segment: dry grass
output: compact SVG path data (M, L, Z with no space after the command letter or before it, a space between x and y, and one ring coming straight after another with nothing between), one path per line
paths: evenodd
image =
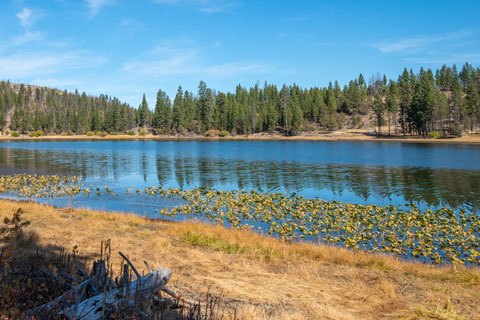
M80 254L92 259L97 258L101 239L111 239L113 247L129 255L135 265L144 272L143 260L148 260L154 267L168 267L174 270L170 286L193 299L209 291L214 294L222 295L234 305L240 315L246 319L374 319L383 318L480 319L480 272L479 268L451 267L440 268L422 264L400 261L388 256L357 253L333 247L301 243L287 243L250 232L234 231L221 227L192 222L175 223L148 220L138 216L80 210L67 211L37 204L0 200L0 216L10 216L13 211L21 206L25 211L24 217L32 222L30 228L38 233L42 244L59 244L69 248L78 245ZM120 265L120 257L115 256L114 265Z

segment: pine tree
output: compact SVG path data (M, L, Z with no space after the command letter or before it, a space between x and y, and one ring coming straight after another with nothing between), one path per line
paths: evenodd
M170 132L171 128L172 115L171 104L171 100L165 92L160 89L157 94L157 100L155 108L154 115L152 123L152 127L161 130L161 132L165 134Z
M419 134L426 136L429 131L428 125L431 119L435 103L435 98L433 82L433 75L430 70L424 73L422 69L419 76L419 80L415 88L409 113L409 118L412 119L413 125Z
M462 86L457 71L454 65L454 72L452 72L452 92L450 98L450 116L460 129L460 124L462 124L464 118L463 105L462 97L463 95ZM450 132L458 135L458 130L452 130L457 132Z
M181 86L179 86L173 103L172 116L172 125L174 129L178 132L183 130L187 127L185 110L184 103L184 95L183 90Z
M212 125L213 108L214 106L211 89L208 88L205 82L200 81L198 88L198 107L200 119L199 128L201 132L203 131L210 130Z
M291 115L289 115L289 111L288 104L289 106L290 93L288 87L284 84L280 92L281 102L282 117L283 121L283 126L287 135L290 130L290 127Z
M398 91L396 83L393 81L391 79L387 90L386 107L386 108L388 112L388 124L389 136L391 133L390 127L391 121L390 122L391 115L393 115L393 119L394 127L395 134L397 134L396 115L398 111Z
M384 98L382 92L382 90L377 90L377 91L374 97L373 108L375 113L377 117L377 125L378 129L377 134L381 134L381 129L383 117L383 115L385 111L385 104L383 100Z
M480 115L480 100L478 82L478 75L473 68L470 68L470 76L465 78L466 85L465 92L466 93L465 98L465 104L467 113L469 117L470 131L473 132L474 125L478 116Z
M410 129L410 120L408 117L413 95L413 91L412 89L410 75L405 67L403 74L399 77L398 84L399 103L400 113L400 124L402 128L402 133L405 135Z
M289 134L293 134L294 135L298 134L300 130L303 123L303 114L302 110L300 106L298 94L294 90L289 100L289 106L288 104L289 113L291 116L291 128Z
M149 112L148 105L146 101L145 94L143 94L143 97L141 105L139 106L138 113L138 126L143 127L149 126L150 122Z

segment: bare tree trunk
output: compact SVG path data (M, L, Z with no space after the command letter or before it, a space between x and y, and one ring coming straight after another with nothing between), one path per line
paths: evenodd
M397 124L396 117L396 113L394 113L393 117L394 115L394 127L395 135L399 134L397 132Z
M381 133L381 115L379 115L381 114L377 115L377 124L378 130L377 135L380 135Z
M390 111L388 111L388 134L390 137L391 133L390 124L390 120L391 114L390 116Z

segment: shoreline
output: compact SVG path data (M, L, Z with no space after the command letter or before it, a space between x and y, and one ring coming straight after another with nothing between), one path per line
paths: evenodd
M136 215L80 209L63 209L31 202L0 199L0 215L10 217L20 206L24 211L22 218L29 220L32 224L25 230L34 232L39 235L38 246L46 248L53 244L69 249L78 245L78 256L94 261L101 240L111 239L114 252L120 250L130 256L132 262L140 272L146 271L142 261L147 261L155 267L167 267L174 271L169 283L172 289L191 299L209 293L220 297L234 307L242 318L276 319L281 318L303 319L311 318L346 319L389 317L426 318L441 314L447 318L458 316L474 319L480 312L478 292L480 284L480 272L478 268L469 268L462 266L447 266L439 267L418 262L400 260L387 255L356 252L339 247L305 243L290 243L253 232L228 229L217 225L188 221L173 223L162 221L152 221ZM112 255L114 267L121 263L119 255Z
M62 135L48 135L39 137L19 136L21 137L0 136L0 142L5 141L26 141L59 140L91 140L98 141L105 140L152 141L342 141L365 142L391 142L414 143L476 144L480 144L480 135L469 135L460 137L442 138L426 138L415 136L389 136L383 135L381 136L369 135L363 132L348 132L339 131L335 132L322 134L303 134L296 136L288 136L265 134L265 133L246 135L239 135L223 137L216 136L210 137L199 135L182 136L164 135L155 135L149 134L144 136L118 135L108 135L104 137L100 136L72 135L68 136Z

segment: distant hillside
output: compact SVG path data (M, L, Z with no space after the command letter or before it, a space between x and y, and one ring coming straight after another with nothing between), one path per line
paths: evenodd
M388 80L386 76L374 75L367 82L362 74L342 88L336 80L327 87L302 88L296 85L278 87L267 83L248 88L238 85L233 92L220 92L210 88L202 80L199 84L197 94L179 88L173 100L162 90L158 90L156 103L153 112L148 106L144 95L141 105L135 109L117 99L102 95L95 97L48 88L0 82L0 128L24 133L41 130L45 133L67 133L84 134L89 131L123 132L140 127L155 134L178 135L194 134L207 135L250 134L265 132L279 132L286 135L296 135L303 132L317 133L347 128L364 129L385 133L431 136L439 137L443 135L457 136L467 131L472 132L478 131L480 116L480 69L466 63L459 72L454 64L451 68L445 65L435 71L422 69L416 74L406 69L394 80Z
M96 97L88 96L84 93L80 94L76 91L72 93L50 88L11 83L7 81L0 81L0 129L16 131L23 133L40 130L46 133L69 133L84 134L89 131L101 131L116 132L125 131L135 127L136 123L135 109L117 99L103 95Z

